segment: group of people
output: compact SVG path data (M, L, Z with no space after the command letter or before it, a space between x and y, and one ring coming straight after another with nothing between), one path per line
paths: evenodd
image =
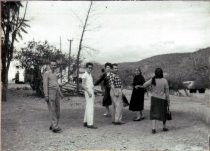
M103 98L102 105L105 107L106 111L104 114L105 117L112 117L112 123L115 125L121 125L126 123L123 120L123 101L122 82L120 77L118 73L118 64L105 63L105 70L98 80L94 84L92 76L93 63L89 62L86 65L86 71L82 77L82 86L84 91L86 103L85 109L84 120L84 127L92 129L98 129L94 124L94 99L95 101L94 88L95 86L101 84L102 86ZM163 131L169 131L166 127L166 120L167 108L170 102L169 95L169 89L167 80L163 76L163 71L160 67L155 70L155 76L151 79L146 82L139 68L135 69L135 76L133 80L133 89L129 107L129 110L136 112L136 116L132 121L140 121L145 118L143 113L144 107L144 96L147 87L151 86L151 99L150 118L152 121L152 134L156 133L156 120L163 121ZM49 129L56 133L62 132L61 128L58 126L60 114L60 97L63 97L62 93L61 93L55 72L56 65L56 61L51 61L50 68L52 70L45 72L44 77L43 83L44 89L45 99L47 103L51 118L51 125ZM109 108L112 106L112 109Z

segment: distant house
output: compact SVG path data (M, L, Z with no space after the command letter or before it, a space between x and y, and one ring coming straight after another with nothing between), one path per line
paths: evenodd
M206 87L200 87L196 85L196 81L184 81L183 83L190 91L190 93L196 93L198 89L199 94L200 93L205 93L205 91Z
M25 81L25 69L23 68L21 68L20 63L19 61L12 61L10 64L9 72L8 73L8 77L9 83L14 83L15 81L15 77L16 79L18 74L18 81L22 83L26 82Z
M183 84L189 89L194 89L194 87L195 81L184 81Z
M82 82L82 76L85 72L86 71L85 68L79 68L79 82ZM72 76L74 82L75 81L78 79L76 79L77 75L77 71L76 70Z
M68 67L66 67L66 69L62 71L62 82L63 84L67 82L68 82ZM81 82L82 75L85 73L85 69L84 68L80 68L79 71L79 81ZM77 71L75 71L70 77L70 81L75 81L76 83ZM60 68L57 68L56 72L58 76L59 77L58 82L61 83L60 74Z

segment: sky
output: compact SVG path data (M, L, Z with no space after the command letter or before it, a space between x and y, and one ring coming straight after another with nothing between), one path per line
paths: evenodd
M82 55L86 58L85 61L95 61L100 63L111 62L132 62L141 60L155 55L168 53L183 52L192 52L202 48L210 47L210 2L206 1L143 1L99 1L94 3L93 8L88 24L90 24L84 38L84 45L95 49L98 51L89 51L83 50ZM18 48L24 47L24 43L33 39L37 41L41 40L42 41L48 40L50 44L54 45L58 48L60 48L60 36L61 38L61 51L68 53L69 49L69 43L68 39L73 39L72 46L72 54L76 54L78 50L80 34L82 30L80 24L80 20L84 21L87 10L90 2L86 1L29 1L26 18L30 20L29 25L32 27L27 29L28 34L23 34L23 40L15 45ZM21 11L23 12L24 8Z

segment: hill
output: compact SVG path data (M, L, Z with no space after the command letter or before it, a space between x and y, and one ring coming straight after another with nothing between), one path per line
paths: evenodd
M198 80L198 78L201 83L206 83L208 82L209 68L208 57L210 57L210 47L203 49L190 53L175 53L159 55L144 59L140 61L136 62L129 62L119 63L120 75L122 77L124 85L131 85L135 69L135 68L139 67L141 69L144 76L147 79L151 78L154 74L154 72L155 68L160 67L164 70L164 73L167 78L172 82L178 83L182 83L182 81L197 80ZM97 63L97 70L94 71L94 73L101 73L99 65ZM103 67L102 65L101 68Z

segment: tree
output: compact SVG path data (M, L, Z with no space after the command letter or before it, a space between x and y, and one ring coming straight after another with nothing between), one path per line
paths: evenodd
M24 28L29 27L31 27L27 24L28 20L25 19L26 12L28 3L26 3L26 5L25 10L22 18L20 15L20 8L23 7L23 6L20 1L12 2L14 1L2 1L1 4L2 7L1 12L2 15L1 26L4 36L1 40L2 46L2 69L3 67L2 74L3 89L2 96L2 101L7 101L8 80L8 73L10 65L10 63L13 57L14 47L14 45L15 41L19 41L16 39L18 39L17 36L21 39L22 39L22 37L21 33L27 33L26 29Z
M80 37L79 46L78 50L76 63L77 71L77 79L79 79L79 71L80 59L81 51L83 48L87 48L91 49L92 48L83 45L83 40L86 30L87 32L87 28L89 25L88 21L89 21L90 16L93 4L93 2L91 1L88 9L87 12L84 23L81 21L81 18L80 20L82 25L82 32ZM79 90L79 80L77 80L77 93Z
M195 87L199 89L200 88L205 88L209 87L209 66L208 57L206 56L204 57L200 54L196 52L194 53L189 57L189 61L191 62L190 66L193 70L193 75L190 76L193 76L195 79Z
M190 55L182 60L182 63L179 64L177 68L179 70L175 70L171 67L172 68L168 67L168 76L167 78L169 82L169 85L170 89L177 91L179 94L179 89L181 89L185 90L186 94L188 95L186 89L187 91L187 86L182 82L187 81L193 81L196 83L192 86L196 89L207 88L209 84L209 79L208 77L209 73L208 58L197 52L191 54Z
M43 95L42 77L41 68L45 65L49 63L51 59L55 59L58 63L60 59L61 61L59 64L60 68L62 65L62 68L64 71L69 64L69 57L67 54L64 54L58 49L52 45L49 44L48 41L41 42L40 40L39 42L33 41L29 41L26 46L26 47L20 49L22 50L16 53L15 59L19 60L21 64L21 65L25 70L27 74L28 72L33 75L34 78L30 78L28 81L33 89L36 90L38 95L41 96ZM71 62L70 63L74 63L72 62L76 60L72 57L71 59L70 57ZM70 72L71 75L74 71L75 73L75 68Z

